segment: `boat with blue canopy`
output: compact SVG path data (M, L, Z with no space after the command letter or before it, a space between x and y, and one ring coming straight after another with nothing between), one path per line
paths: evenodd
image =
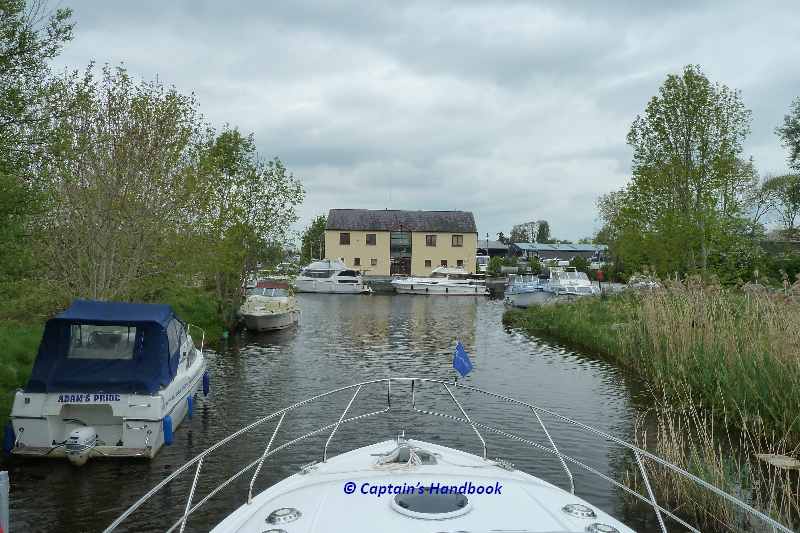
M66 457L75 464L83 464L92 456L153 458L163 444L171 444L174 431L186 417L192 417L195 394L199 389L208 394L209 380L203 351L204 335L200 329L182 322L169 305L76 300L70 307L47 322L31 375L25 387L16 392L9 425L5 431L4 447L12 454L33 457ZM190 332L196 330L202 334L200 348L196 347Z

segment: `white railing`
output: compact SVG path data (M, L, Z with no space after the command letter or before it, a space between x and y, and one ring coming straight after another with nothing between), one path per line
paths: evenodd
M595 475L652 507L662 532L667 533L665 517L696 533L701 531L657 502L643 459L649 460L689 480L726 501L740 511L773 531L792 533L790 529L758 510L713 485L641 448L585 424L576 421L550 410L506 396L456 382L425 378L407 378L403 377L371 380L335 389L299 402L264 417L228 436L201 453L169 475L138 500L105 529L107 533L113 531L124 522L139 508L164 487L194 466L194 474L189 494L182 514L166 531L184 531L189 517L210 499L244 474L254 469L244 503L251 503L254 485L266 460L273 455L305 439L330 430L321 455L321 462L327 461L329 445L341 425L355 422L392 411L392 384L409 384L411 389L411 409L418 414L440 417L470 426L481 443L483 459L487 459L487 444L480 430L490 432L557 457L568 479L570 492L574 494L575 488L573 475L568 465L577 466ZM647 495L643 495L596 469L560 451L542 419L543 415L577 428L589 434L614 443L632 452L645 485ZM203 465L206 457L240 436L276 418L278 421L263 453L217 486L195 504L194 498ZM547 438L550 447L471 419L453 390L462 390L471 394L482 395L506 402L531 412ZM299 408L344 392L354 390L346 407L336 422L323 426L273 448L276 435L287 414ZM431 383L441 385L462 416L457 416L416 408L417 383ZM386 386L386 408L354 416L346 417L363 388L381 384ZM315 461L300 468L304 469L316 463Z

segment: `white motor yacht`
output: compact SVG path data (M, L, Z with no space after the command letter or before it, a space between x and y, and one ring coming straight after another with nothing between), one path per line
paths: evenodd
M295 291L300 292L360 294L372 292L370 288L364 284L361 274L357 271L349 268L341 261L327 259L314 262L303 268L294 283Z
M433 270L430 277L405 277L392 280L391 284L399 294L437 295L489 295L484 279L479 279L471 275L464 269L460 267L445 267L441 266Z
M238 311L248 330L259 332L270 331L285 329L298 323L300 314L295 298L289 292L288 284L274 281L259 281L255 287L247 290L247 298Z
M187 326L179 320L169 305L77 300L66 310L48 321L28 383L24 388L16 392L4 443L9 453L30 457L65 457L79 466L92 457L154 457L163 444L172 444L173 433L187 416L191 418L195 392L201 389L208 394L209 380L202 348L196 348Z
M542 304L554 297L547 289L549 282L549 277L545 275L530 278L524 277L515 277L505 290L505 296L504 300L507 305L514 307L526 308L532 305L537 305Z
M775 520L715 486L649 452L602 431L542 407L454 381L411 377L375 379L328 391L275 412L226 437L169 475L112 522L105 533L124 526L126 531L138 530L135 511L153 498L162 502L162 489L174 497L177 487L189 487L184 504L163 506L161 529L168 531L210 530L216 533L362 533L505 532L530 533L633 533L633 529L589 500L577 496L573 471L581 469L650 507L659 530L700 532L702 525L689 523L679 512L656 500L650 481L650 469L668 469L710 497L735 508L753 531L792 532ZM474 453L436 443L407 438L399 426L396 438L377 441L332 457L328 449L340 426L383 415L390 417L396 409L403 424L462 424L465 431L474 435ZM571 437L614 443L638 474L618 480L597 470L580 459L561 452L549 429L557 424L566 426ZM259 492L253 488L269 465L268 458L306 439L319 438L319 453L312 457L298 457L297 472ZM233 465L231 476L208 487L200 478L205 460L221 465L235 438L259 443L260 452L241 468ZM495 458L497 452L521 447L527 459L531 454L557 458L563 471L563 482L556 485L513 466L514 457ZM464 406L469 399L501 410L495 419L540 430L543 439L537 440L471 418ZM285 418L308 417L308 409L328 410L336 403L347 407L331 415L331 422L301 434L286 429ZM214 526L199 509L220 492L227 489L222 508L229 503L235 490L242 504ZM359 396L385 397L385 408L354 406ZM498 436L497 447L490 449L483 434ZM436 398L450 403L449 408L431 410ZM417 407L417 397L422 397L425 408ZM462 434L455 441L465 442Z
M593 284L586 273L578 271L575 267L550 267L550 278L546 290L556 296L562 296L575 297L596 295L600 293L599 288Z

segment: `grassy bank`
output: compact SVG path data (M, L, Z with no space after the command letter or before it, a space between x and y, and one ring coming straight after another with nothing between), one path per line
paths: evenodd
M796 470L785 470L765 463L755 454L772 454L797 457L800 446L800 301L783 295L744 292L691 282L648 293L632 293L510 311L503 317L506 324L592 352L642 378L651 389L656 401L636 426L636 443L732 494L738 495L792 529L800 523L800 483ZM708 531L726 530L721 523L744 525L741 515L730 505L670 471L650 463L652 477L659 501L669 503L684 516L698 518ZM627 478L642 490L635 464Z
M639 375L657 392L677 400L688 392L697 403L723 416L737 414L730 418L749 425L756 424L779 435L790 435L800 442L800 302L782 295L747 293L690 283L672 285L665 289L645 294L626 294L599 299L582 299L574 302L510 311L504 317L505 323L539 335L548 336L598 354Z
M0 426L4 425L11 408L15 391L27 382L40 343L46 320L68 305L68 300L46 295L42 288L19 285L1 292L5 297L0 308L0 344L3 348L0 352ZM206 330L206 345L213 344L221 338L224 328L218 316L216 300L212 294L200 288L174 288L156 297L157 302L170 304L181 319ZM197 344L201 341L199 335L195 335Z

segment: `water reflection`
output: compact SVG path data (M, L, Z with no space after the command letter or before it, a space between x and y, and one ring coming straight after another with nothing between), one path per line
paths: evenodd
M102 529L123 509L179 465L223 437L262 416L316 394L359 381L391 376L420 376L452 380L452 352L459 339L471 355L475 370L464 382L551 408L612 433L628 437L636 410L624 380L611 366L501 327L502 302L466 297L425 297L406 295L338 295L302 294L297 297L301 312L300 326L274 334L242 334L218 354L209 354L213 393L207 401L199 400L196 417L176 432L174 445L165 449L152 461L92 461L81 470L57 461L10 462L13 518L18 531L94 531ZM410 386L392 390L392 412L341 428L330 448L331 454L392 437L405 430L406 435L480 453L480 443L470 429L445 420L421 417L410 410ZM275 425L270 422L206 461L197 494L204 495L234 471L260 455ZM546 437L529 411L464 393L459 397L474 419L547 445ZM589 439L575 428L545 420L561 450L610 475L623 464L617 449L598 439ZM507 459L518 467L565 488L568 480L558 459L516 443L487 434L489 456ZM574 470L577 493L643 531L656 530L642 511L625 508L619 495L597 476ZM287 417L277 436L280 443L336 420L351 396L345 393L301 409ZM327 432L279 452L264 470L256 486L261 489L295 472L298 466L320 458ZM134 531L164 530L166 516L177 516L184 503L192 477L187 475L137 513ZM189 524L198 531L206 530L242 502L249 478L236 483L207 504ZM426 385L417 390L419 407L459 414L441 388ZM385 407L386 390L376 386L365 389L352 409L354 415Z

